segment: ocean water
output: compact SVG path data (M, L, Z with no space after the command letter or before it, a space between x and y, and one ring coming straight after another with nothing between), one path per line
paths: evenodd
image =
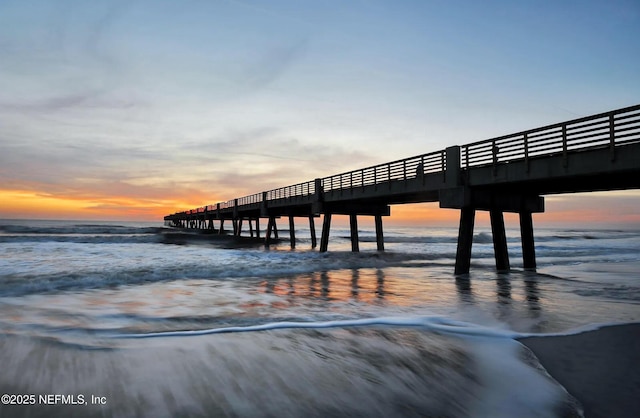
M308 231L300 227L295 250L285 238L268 248L251 240L207 235L139 223L2 220L0 226L0 394L9 394L0 407L0 416L78 416L387 417L547 417L580 416L580 404L557 383L516 339L523 336L569 334L601 325L640 322L640 231L535 229L538 272L522 271L518 231L508 231L512 273L495 273L490 231L479 229L474 238L471 274L460 278L453 275L457 232L454 228L385 228L385 252L376 252L373 232L362 227L360 253L351 253L348 229L333 228L327 254L311 249ZM280 237L288 237L288 231L280 229Z

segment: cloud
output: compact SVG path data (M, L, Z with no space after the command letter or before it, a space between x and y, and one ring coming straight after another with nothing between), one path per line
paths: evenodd
M307 45L307 41L303 40L288 44L275 46L267 49L254 60L246 65L240 70L238 80L250 90L255 90L266 87L271 84L276 80L305 52Z
M373 158L362 151L348 151L340 146L299 140L284 130L274 127L262 127L222 133L204 138L181 141L149 142L110 142L108 138L90 137L83 139L64 137L53 140L45 138L14 142L6 141L5 153L0 154L0 178L5 186L18 190L39 191L47 195L84 198L98 194L106 198L110 195L144 198L150 196L161 198L165 195L197 196L209 203L218 195L224 200L310 180L361 166Z
M59 95L54 95L49 97L39 98L28 101L0 101L0 112L7 113L25 113L33 115L45 114L70 109L75 109L88 112L98 109L130 109L136 107L146 106L144 102L137 100L111 97L107 97L104 91L93 90Z

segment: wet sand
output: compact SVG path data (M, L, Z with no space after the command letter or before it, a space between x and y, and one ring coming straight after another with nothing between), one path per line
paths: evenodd
M568 336L529 337L520 339L536 356L550 375L561 384L582 404L586 418L628 418L640 416L640 323L608 326L596 330Z

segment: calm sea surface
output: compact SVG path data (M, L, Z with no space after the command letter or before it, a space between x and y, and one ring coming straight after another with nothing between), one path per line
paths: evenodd
M285 239L269 248L244 240L200 235L151 224L98 222L0 220L0 394L12 394L11 405L0 405L0 416L168 416L312 417L319 416L560 417L573 406L571 397L539 368L515 338L524 335L563 334L600 324L640 322L640 230L535 230L538 272L522 272L518 231L508 232L512 273L496 274L490 232L479 230L474 238L471 274L463 278L453 276L457 230L443 228L385 229L385 252L376 252L373 231L361 230L361 253L350 253L349 231L333 228L327 254L311 249L308 231L299 228L295 251Z

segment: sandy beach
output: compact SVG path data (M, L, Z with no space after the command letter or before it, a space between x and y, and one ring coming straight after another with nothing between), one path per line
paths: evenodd
M628 418L640 416L640 323L601 327L597 330L568 336L532 337L519 339L522 343L532 350L549 374L582 404L586 418Z

